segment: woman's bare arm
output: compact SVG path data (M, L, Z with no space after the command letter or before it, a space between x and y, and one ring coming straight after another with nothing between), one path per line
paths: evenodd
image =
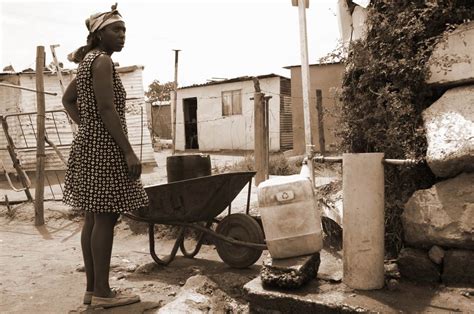
M114 101L113 80L113 74L112 61L110 57L106 55L101 55L96 58L92 65L92 73L93 87L99 113L106 128L112 136L124 154L128 166L129 176L133 179L139 179L141 172L141 164L133 150L129 141L125 134L120 121L120 118L116 109Z
M79 111L77 105L77 91L76 78L74 78L70 83L66 89L62 98L62 103L64 107L73 121L77 124L81 123L80 122L80 118Z

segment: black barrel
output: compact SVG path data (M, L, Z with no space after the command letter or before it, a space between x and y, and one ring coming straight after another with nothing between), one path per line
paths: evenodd
M168 156L167 159L166 169L167 171L167 179L168 183L178 181L194 178L198 177L211 175L211 161L209 155L175 155L173 156Z

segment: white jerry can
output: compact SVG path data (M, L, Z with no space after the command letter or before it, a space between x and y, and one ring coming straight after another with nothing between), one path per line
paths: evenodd
M311 181L306 177L299 175L272 178L261 183L258 187L258 198L259 208L268 249L272 258L278 259L310 254L318 252L323 248L320 212L316 204Z

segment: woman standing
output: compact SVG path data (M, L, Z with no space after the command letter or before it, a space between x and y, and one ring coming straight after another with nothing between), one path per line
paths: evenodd
M109 273L115 224L121 213L135 210L148 205L147 196L139 179L141 174L141 164L133 150L127 136L127 128L125 118L125 105L126 93L119 76L115 69L111 56L115 52L121 51L125 42L125 24L115 5L110 12L95 14L85 21L89 32L86 45L80 48L68 56L69 60L79 63L76 77L67 87L62 100L65 108L79 128L73 142L65 178L64 203L85 211L85 221L82 229L81 242L87 282L87 286L84 298L84 304L89 304L93 307L111 307L140 302L139 296L119 294L112 291L109 285Z

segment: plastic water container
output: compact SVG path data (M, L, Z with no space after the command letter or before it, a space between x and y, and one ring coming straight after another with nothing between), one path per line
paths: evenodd
M272 178L261 183L258 187L258 203L266 239L268 249L272 258L278 259L310 254L318 252L322 249L322 233L320 213L316 205L312 184L309 178L299 175L288 176Z

